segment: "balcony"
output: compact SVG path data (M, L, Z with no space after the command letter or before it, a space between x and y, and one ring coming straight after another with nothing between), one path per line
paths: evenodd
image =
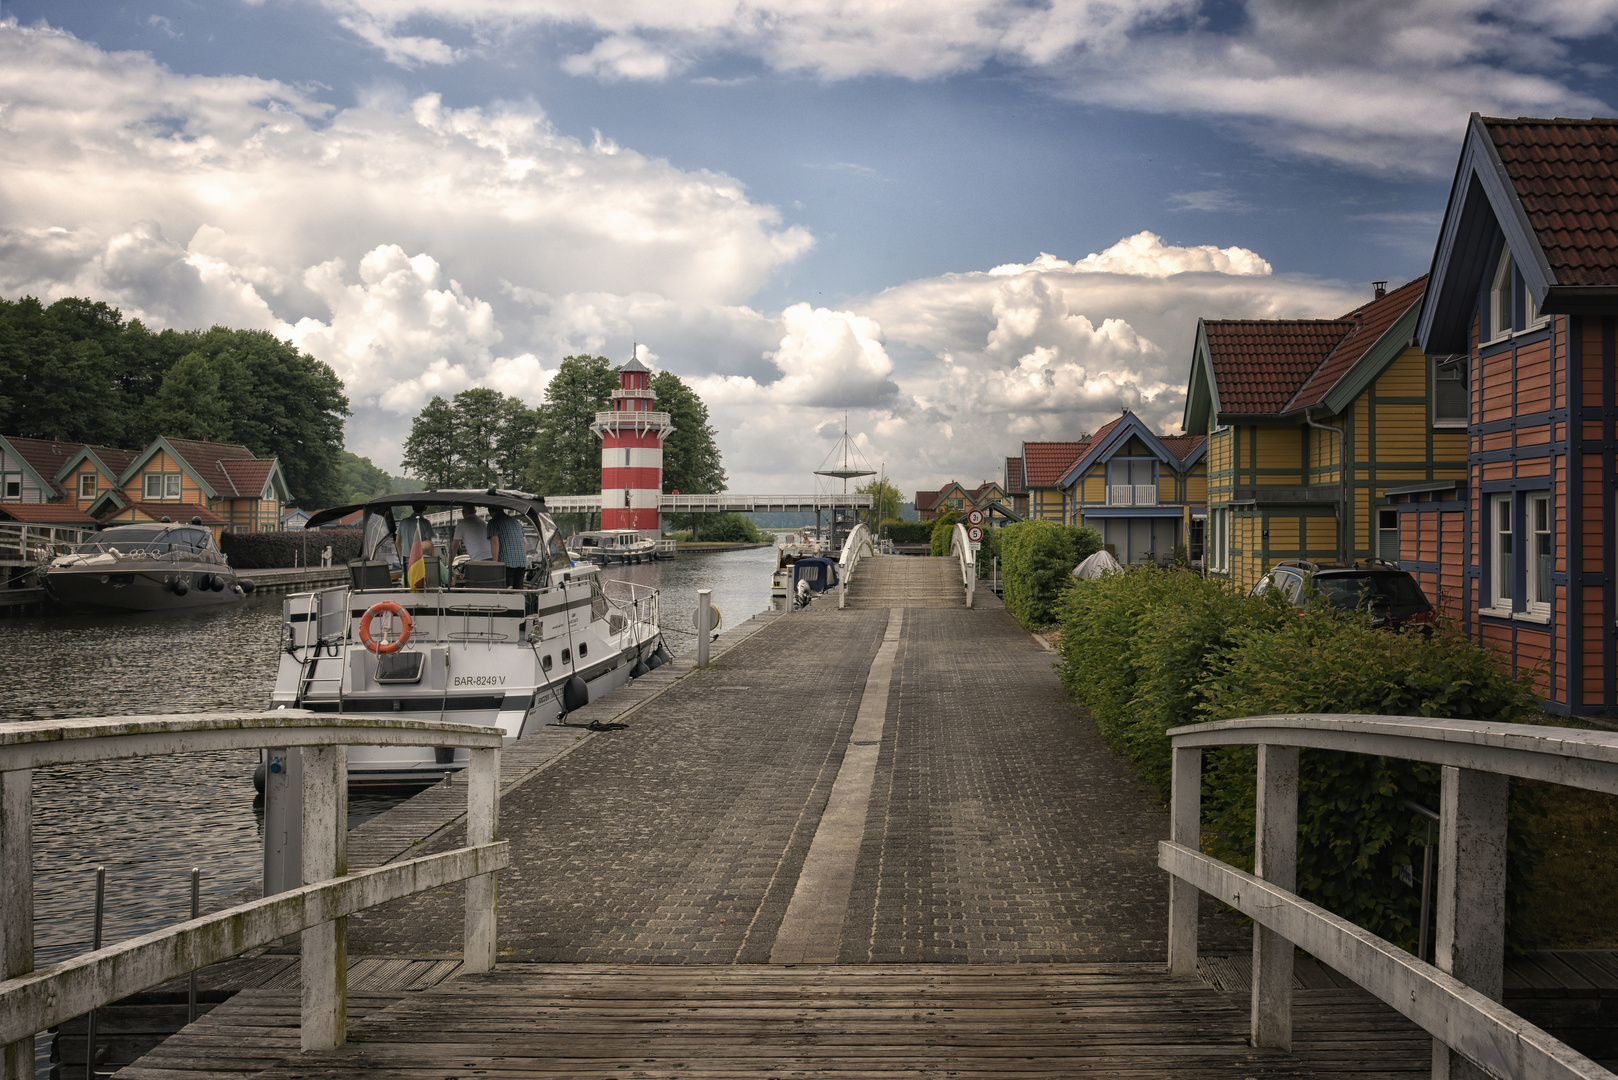
M655 391L648 389L615 389L612 395L615 400L621 398L628 399L632 398L641 399L655 399L656 394Z
M1107 488L1107 506L1158 506L1158 488L1154 485L1112 485Z
M614 410L597 412L591 430L598 435L608 430L644 432L651 430L659 430L663 436L674 430L669 412Z

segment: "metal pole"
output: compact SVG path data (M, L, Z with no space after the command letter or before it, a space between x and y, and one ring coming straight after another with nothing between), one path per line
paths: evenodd
M711 614L711 590L704 589L697 592L698 602L697 627L698 633L697 668L705 668L709 665Z
M96 888L93 925L93 944L92 951L97 951L102 947L105 875L105 867L96 867ZM91 1010L87 1015L86 1050L86 1080L93 1080L95 1073L96 1043L97 1039L95 1010Z
M188 1024L195 1022L197 1018L198 972L192 971L188 978ZM195 921L200 915L200 869L193 867L191 871L191 918Z

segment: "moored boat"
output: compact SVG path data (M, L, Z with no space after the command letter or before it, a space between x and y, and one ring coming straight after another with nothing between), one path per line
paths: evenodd
M283 607L286 634L270 708L300 708L323 712L375 713L500 727L508 743L657 667L669 658L658 627L658 592L649 588L603 581L599 566L574 564L541 500L522 492L443 490L378 497L363 505L361 558L350 564L349 585L287 597ZM453 542L450 530L432 525L433 511L465 507L517 519L529 541L528 567L512 576L501 562L471 559L446 570ZM354 748L349 751L350 785L406 787L430 784L465 766L467 752L436 748ZM357 509L345 506L312 517L311 526Z
M236 603L252 590L252 582L238 579L208 528L197 522L190 524L159 523L120 525L101 531L75 548L72 553L54 558L40 573L45 588L52 598L69 608L135 611L176 611Z
M648 562L658 557L658 542L635 529L612 529L577 533L569 542L569 550L573 557L600 564L616 564Z

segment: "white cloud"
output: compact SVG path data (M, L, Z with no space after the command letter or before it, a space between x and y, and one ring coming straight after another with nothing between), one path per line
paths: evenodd
M1207 118L1231 124L1265 146L1375 171L1441 174L1452 161L1455 137L1471 110L1497 115L1587 115L1608 108L1564 82L1569 43L1610 35L1618 21L1618 0L1315 0L1250 0L1223 15L1235 28L1212 29L1200 0L1061 0L1035 5L1012 0L902 0L852 4L836 0L627 0L609 5L583 0L323 0L359 33L404 66L454 59L448 45L435 57L420 37L392 36L424 19L479 31L522 25L585 28L601 35L593 49L563 61L570 73L606 79L664 79L703 59L743 54L773 69L833 80L880 76L930 80L1002 63L1045 76L1053 93L1128 109Z

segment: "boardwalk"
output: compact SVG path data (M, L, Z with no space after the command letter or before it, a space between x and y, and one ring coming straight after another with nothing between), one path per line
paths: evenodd
M338 1052L291 1059L262 1076L663 1075L1013 1076L1040 1075L1311 1076L1323 1062L1321 1045L1354 1055L1329 1071L1368 1076L1428 1068L1427 1041L1384 1008L1336 989L1302 992L1299 1055L1249 1049L1241 1001L1199 981L1165 977L1166 884L1154 856L1168 820L1061 689L1050 653L1014 623L988 592L978 593L978 607L864 607L838 611L829 599L805 612L758 620L705 671L675 664L638 682L627 728L586 737L555 727L509 757L500 828L514 849L500 883L500 965L492 976L458 978L367 1013ZM358 955L453 953L460 947L460 891L445 889L350 918L348 944ZM418 854L461 844L455 824L411 845L409 829L429 831L431 812L404 807L396 825L370 828L370 859L387 859L390 847ZM246 993L218 1018L261 1016L285 1030L289 1005L268 991ZM1206 909L1204 950L1238 952L1249 948L1249 931ZM198 1065L228 1043L206 1036L204 1020L170 1049L197 1038ZM180 1075L173 1051L160 1069L136 1067L141 1080Z

